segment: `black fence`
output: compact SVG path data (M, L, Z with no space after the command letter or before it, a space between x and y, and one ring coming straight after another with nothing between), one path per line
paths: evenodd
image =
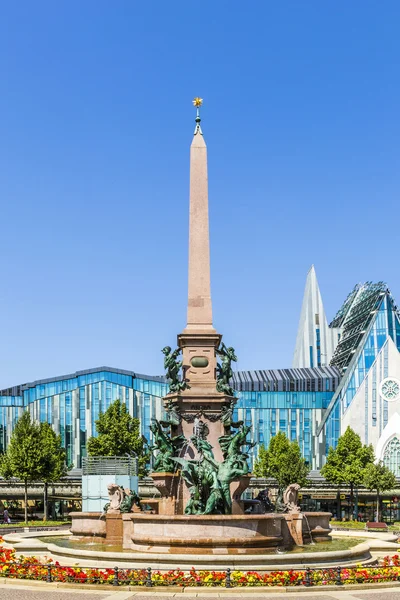
M298 570L276 571L265 573L245 572L228 569L223 571L195 570L185 571L180 569L168 571L155 570L151 568L141 569L107 568L64 566L52 563L44 564L37 562L31 563L22 561L0 563L0 577L41 581L49 583L56 582L96 584L116 586L142 586L148 588L161 586L192 587L221 587L228 588L262 586L276 587L301 586L309 587L330 585L341 586L346 584L367 583L400 582L400 566L395 565L366 567L340 567L320 569L307 568Z

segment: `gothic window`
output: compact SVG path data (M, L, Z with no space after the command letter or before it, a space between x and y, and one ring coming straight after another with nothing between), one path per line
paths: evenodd
M396 436L390 440L385 449L383 460L384 464L397 476L395 477L400 477L400 441Z

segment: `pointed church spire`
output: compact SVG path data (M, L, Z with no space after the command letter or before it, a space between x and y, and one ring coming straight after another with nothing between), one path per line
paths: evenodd
M197 97L193 101L196 111L196 126L190 150L190 211L189 234L189 264L188 295L187 330L201 330L214 331L212 325L212 311L210 281L209 219L208 212L208 186L207 163L207 150L200 126L200 119L199 110L203 100Z
M333 354L335 346L334 331L329 328L316 275L315 267L311 264L307 276L299 324L292 366L296 368L325 366L329 364Z

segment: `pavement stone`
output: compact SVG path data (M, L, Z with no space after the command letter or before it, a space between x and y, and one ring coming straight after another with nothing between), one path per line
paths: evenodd
M215 600L219 598L223 600L240 600L246 597L250 600L281 600L285 597L294 600L400 600L400 590L392 588L388 589L364 590L352 590L351 586L330 592L326 591L304 592L299 593L282 591L263 594L239 594L232 591L232 594L205 593L200 591L196 594L186 595L166 593L154 593L153 589L150 593L137 593L126 590L113 590L109 587L98 592L90 590L67 590L47 589L43 586L35 589L30 588L26 585L15 587L7 585L0 585L0 600L174 600Z
M8 586L0 587L0 594L1 600L86 600L86 598L92 600L105 600L105 595L87 592L80 593L78 592L73 593L66 591L49 591L42 589L31 590L26 588L12 588Z
M378 598L384 600L400 600L400 591L390 591L386 592L382 590L383 591L377 591L375 592L353 592L353 598L359 600L378 600Z

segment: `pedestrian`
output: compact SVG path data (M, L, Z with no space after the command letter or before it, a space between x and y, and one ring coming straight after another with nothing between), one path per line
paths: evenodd
M4 509L3 518L3 522L6 524L10 524L11 522L11 518L10 520L9 514L7 509Z

